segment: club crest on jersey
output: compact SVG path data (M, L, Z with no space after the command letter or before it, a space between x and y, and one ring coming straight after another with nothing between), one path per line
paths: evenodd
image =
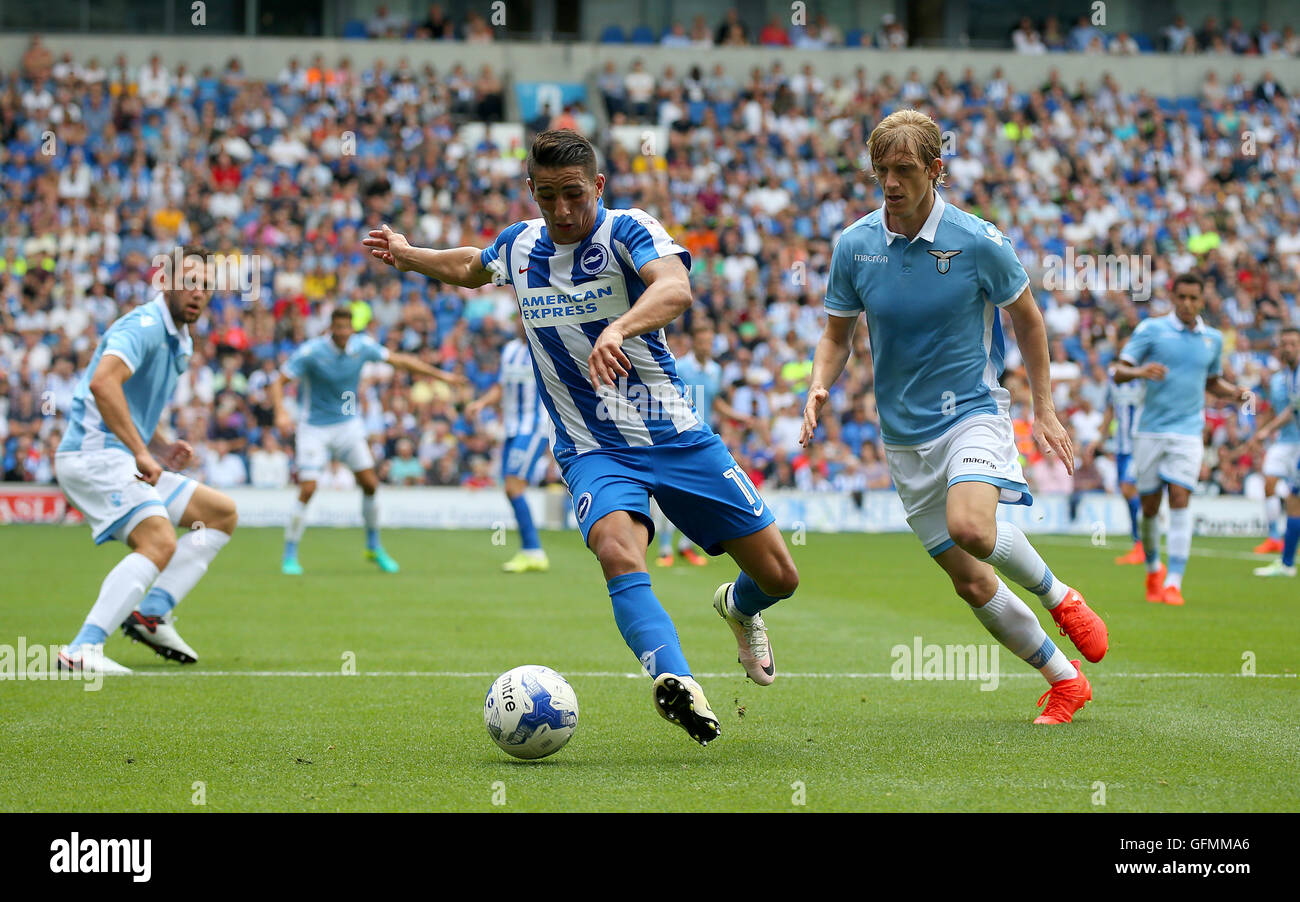
M584 521L590 510L593 501L592 496L589 492L584 492L578 499L575 508L576 516L580 522Z
M604 270L608 262L608 252L603 245L593 244L583 251L578 261L580 270L587 275L596 275Z
M936 263L937 271L941 274L945 274L950 271L951 259L963 252L960 250L945 251L929 250L928 253L936 258Z

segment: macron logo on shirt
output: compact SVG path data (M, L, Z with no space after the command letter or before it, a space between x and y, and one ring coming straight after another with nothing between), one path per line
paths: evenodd
M854 263L888 263L888 254L868 254L854 253Z

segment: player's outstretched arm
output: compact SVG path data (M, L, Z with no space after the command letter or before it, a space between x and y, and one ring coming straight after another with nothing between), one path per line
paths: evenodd
M1206 381L1206 390L1215 397L1240 401L1247 401L1251 394L1250 390L1229 381L1221 376L1217 375L1209 377Z
M473 419L486 407L499 404L502 398L503 392L502 384L499 380L483 395L467 404L465 410L466 419Z
M594 388L599 388L601 384L616 385L618 376L627 377L631 365L621 348L624 340L661 329L681 316L693 302L688 272L678 256L656 258L641 266L637 273L648 287L628 311L606 327L596 341L589 359L589 378Z
M151 485L155 485L163 470L150 451L131 418L123 386L132 374L132 370L122 358L106 353L100 360L91 379L89 387L104 423L113 433L133 454L140 477Z
M1070 435L1057 416L1052 395L1050 372L1050 356L1046 324L1029 288L1027 286L1019 297L1005 308L1010 315L1017 342L1025 365L1033 400L1033 435L1044 452L1058 455L1069 474L1073 475L1075 454Z
M852 338L859 316L840 316L832 314L828 316L827 324L814 352L813 367L807 401L805 406L800 438L800 445L807 448L815 435L821 410L829 397L829 388L838 380L846 365L852 350Z
M453 385L463 385L468 383L468 379L462 375L437 368L427 364L414 355L405 353L391 353L386 361L396 368L400 369Z
M371 230L362 243L369 249L372 256L402 272L416 272L445 283L467 288L478 288L493 281L492 271L482 265L480 248L462 247L444 250L422 248L411 245L403 235L392 231L386 223L379 229Z

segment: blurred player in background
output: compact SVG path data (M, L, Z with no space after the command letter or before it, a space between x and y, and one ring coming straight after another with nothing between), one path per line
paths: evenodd
M653 494L671 520L711 555L726 551L742 568L734 583L720 585L712 603L737 638L738 658L749 677L761 686L774 682L775 667L761 611L794 593L799 576L771 512L724 444L691 406L662 330L692 306L688 252L671 238L656 219L639 209L607 210L600 199L606 182L590 141L573 131L553 130L538 134L527 157L528 187L543 216L507 226L488 248L423 249L383 225L363 241L375 257L402 271L416 271L448 284L476 289L491 282L514 286L544 401L555 428L555 456L571 494L582 537L602 565L618 628L653 680L652 701L658 713L704 745L720 734L719 722L688 666L672 621L652 591L645 554L654 530L648 503Z
M716 332L713 325L706 317L700 316L695 319L691 332L691 352L676 361L677 372L688 391L697 413L711 426L716 426L719 416L729 417L752 427L753 419L742 414L731 406L721 395L722 381L722 367L714 358L713 344ZM658 566L671 567L675 560L672 538L676 528L663 513L656 502L651 505L659 541ZM707 558L698 553L694 545L683 534L677 546L677 552L690 564L700 566L707 565Z
M1278 356L1284 369L1274 374L1270 382L1270 402L1275 412L1274 418L1258 430L1252 440L1257 454L1272 435L1277 434L1277 439L1267 450L1263 469L1266 479L1266 497L1270 528L1280 534L1274 550L1272 545L1256 548L1257 553L1281 552L1281 558L1266 566L1253 570L1255 575L1265 577L1296 576L1295 555L1300 536L1300 328L1286 327L1279 334ZM1276 529L1284 499L1286 516L1284 528Z
M867 140L871 167L884 195L884 206L846 227L834 248L825 300L828 322L817 348L800 441L807 448L815 437L819 415L848 360L858 316L865 312L875 373L876 398L889 466L910 526L988 632L1047 679L1046 706L1034 723L1068 723L1093 695L1078 661L1070 661L1048 636L1033 611L1001 581L994 568L1038 596L1059 627L1091 663L1101 660L1108 646L1106 626L1077 591L1058 580L1019 528L997 518L998 503L1031 504L1009 413L1009 392L998 384L1003 366L1002 308L1010 314L1033 394L1033 436L1045 454L1056 454L1071 474L1075 455L1068 432L1058 420L1052 399L1046 325L1029 289L1029 278L1007 238L992 224L946 203L935 190L942 180L941 136L937 123L921 112L903 109L886 116Z
M159 427L159 420L193 354L193 344L188 327L202 316L210 299L209 253L200 246L181 248L182 277L172 280L170 257L165 272L171 285L197 286L164 291L116 321L105 333L75 391L68 428L56 455L56 478L67 499L83 513L97 545L118 538L132 550L109 573L80 631L59 655L59 668L107 673L131 672L103 654L107 634L120 625L126 636L145 644L164 657L184 663L195 663L198 654L176 633L170 611L193 589L219 551L229 542L238 518L232 498L176 472L189 464L194 450L185 441L174 441ZM177 539L174 526L196 527Z
M1107 408L1101 429L1102 437L1108 436L1112 422L1114 426L1117 482L1130 514L1132 546L1129 552L1115 559L1116 565L1144 564L1145 556L1139 532L1141 505L1136 486L1132 461L1134 428L1140 417L1144 393L1144 383L1138 379L1118 384L1111 380L1107 386Z
M1111 370L1117 384L1139 379L1146 380L1144 408L1135 433L1134 460L1136 483L1142 506L1141 538L1146 562L1146 597L1149 602L1184 605L1181 589L1192 541L1192 524L1188 504L1199 478L1204 449L1205 393L1241 401L1250 393L1222 378L1223 335L1199 317L1205 302L1203 278L1191 272L1175 276L1172 287L1174 311L1164 316L1148 318L1138 325ZM1161 563L1159 511L1166 488L1170 507L1167 567Z
M304 573L298 559L298 546L305 529L306 510L324 470L333 459L340 461L352 471L362 490L362 512L366 535L365 557L388 573L399 573L399 565L383 548L379 539L379 518L376 495L379 481L360 415L359 385L362 368L369 362L387 361L392 367L445 382L463 385L464 377L433 368L411 354L391 353L367 334L354 331L351 308L342 304L332 311L329 334L302 343L267 387L275 412L275 425L283 438L294 432L294 423L284 403L284 382L295 379L300 381L299 420L296 432L296 463L301 490L286 530L281 572L290 576Z
M1284 550L1283 536L1285 525L1282 513L1284 503L1292 493L1291 483L1300 464L1300 423L1290 412L1300 394L1300 329L1288 327L1279 332L1277 354L1283 368L1271 377L1269 385L1269 402L1279 416L1279 425L1265 433L1262 429L1256 436L1261 447L1268 436L1276 432L1277 438L1266 450L1262 469L1265 480L1265 503L1269 534L1265 541L1253 550L1258 554L1274 554Z
M525 493L529 485L538 485L546 475L550 461L551 425L542 404L534 373L532 355L521 318L517 323L517 337L509 341L501 350L499 378L489 391L466 406L465 416L472 420L488 405L501 405L505 437L502 449L502 471L505 490L519 530L522 549L502 566L504 571L517 573L549 571L549 563L532 516Z

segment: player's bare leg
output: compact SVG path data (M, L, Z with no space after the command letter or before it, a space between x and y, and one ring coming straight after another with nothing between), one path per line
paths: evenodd
M647 524L627 511L614 511L600 518L588 531L587 544L600 562L613 607L615 621L626 643L653 679L652 698L655 709L662 717L680 726L697 742L705 745L720 734L719 724L700 686L692 677L672 621L652 591L644 557L651 536Z
M1163 498L1163 486L1154 492L1145 493L1141 497L1142 516L1141 535L1145 556L1146 584L1145 593L1147 602L1159 603L1163 601L1163 591L1166 569L1161 562L1160 553L1160 532L1159 513Z
M1136 487L1133 483L1125 482L1120 485L1121 494L1130 510L1130 514L1134 521L1133 527L1138 533L1135 542L1129 551L1125 554L1116 558L1115 563L1121 565L1139 565L1145 563L1145 553L1140 534L1140 522L1141 514L1140 501Z
M1034 723L1068 723L1075 712L1091 699L1091 688L1077 661L1069 661L1048 636L1031 609L1002 582L992 566L976 558L957 544L934 556L935 562L949 575L956 593L966 602L983 625L1002 645L1040 672L1049 683L1049 690L1039 701L1040 706L1050 696L1050 703Z
M317 482L313 480L305 480L300 483L299 495L285 532L285 544L281 572L286 575L303 575L303 570L298 560L298 546L305 529L307 507L317 488Z
M770 685L776 677L774 658L761 611L792 594L798 586L798 572L778 527L773 523L763 529L747 536L724 541L721 546L741 568L741 573L735 582L722 584L714 594L714 607L732 630L737 642L738 660L751 680L760 685Z
M996 516L1000 490L996 485L978 481L956 483L948 489L946 505L947 528L953 542L970 555L995 567L1004 575L1036 595L1052 616L1062 635L1068 636L1087 660L1095 663L1103 658L1108 647L1107 629L1101 618L1090 609L1079 592L1058 580L1021 530L1009 521L999 521Z
M363 521L366 533L366 545L365 558L377 564L384 573L396 573L400 571L399 565L383 548L379 540L379 519L376 494L380 483L373 467L355 472L355 478L362 491L362 507Z
M195 663L198 655L178 634L173 624L172 611L198 583L215 557L230 540L237 525L238 516L234 501L227 494L199 484L188 502L179 525L188 531L175 541L175 550L136 611L131 611L122 624L123 634L150 647L163 657L183 663Z
M1300 543L1300 497L1292 494L1286 498L1285 509L1287 516L1281 558L1264 567L1254 569L1254 575L1264 577L1293 577L1297 576L1296 559L1297 547Z

